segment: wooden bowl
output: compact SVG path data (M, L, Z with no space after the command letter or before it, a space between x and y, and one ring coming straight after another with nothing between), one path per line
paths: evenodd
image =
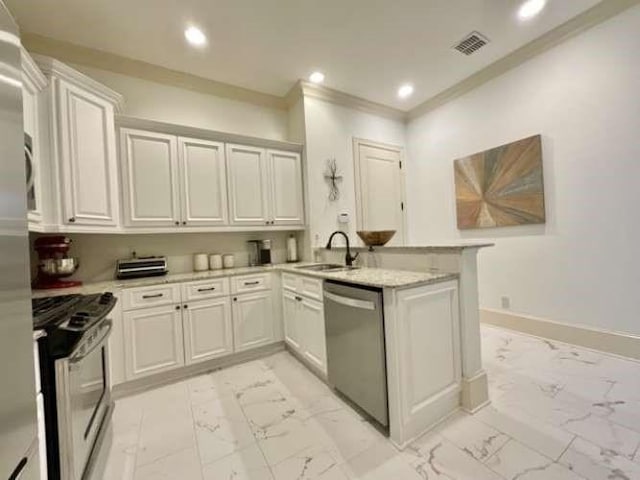
M396 230L383 230L379 231L358 231L356 232L365 244L370 247L375 246L382 246L389 242L396 232Z

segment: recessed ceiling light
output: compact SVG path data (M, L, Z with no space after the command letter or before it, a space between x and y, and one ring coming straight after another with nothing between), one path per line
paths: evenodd
M409 97L413 94L414 90L414 89L413 85L409 84L402 84L404 85L400 86L397 93L399 98L404 99L408 98Z
M518 11L518 17L522 20L527 20L532 18L539 14L544 8L546 4L546 0L526 0L521 6Z
M194 26L190 26L185 30L184 34L187 41L192 45L198 47L204 46L207 42L207 39L204 33L198 28Z
M323 82L325 78L325 76L322 72L316 71L309 76L309 79L312 83L319 84Z

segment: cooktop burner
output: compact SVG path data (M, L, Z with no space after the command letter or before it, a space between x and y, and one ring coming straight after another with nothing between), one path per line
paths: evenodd
M40 329L52 323L57 323L58 320L65 318L72 309L76 305L82 300L82 295L78 294L66 295L42 298L32 299L32 305L34 330Z

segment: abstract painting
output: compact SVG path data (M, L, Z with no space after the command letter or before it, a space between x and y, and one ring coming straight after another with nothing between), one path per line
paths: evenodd
M545 213L541 137L537 135L479 153L455 160L454 164L457 214L458 229L484 228L545 223Z

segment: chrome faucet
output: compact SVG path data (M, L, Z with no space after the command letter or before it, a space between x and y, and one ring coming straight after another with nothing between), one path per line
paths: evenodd
M336 234L340 234L345 237L346 243L346 249L345 262L346 266L352 266L354 261L358 257L359 253L354 256L351 255L350 250L349 236L343 231L334 231L330 236L325 249L331 250L331 245L333 238Z

